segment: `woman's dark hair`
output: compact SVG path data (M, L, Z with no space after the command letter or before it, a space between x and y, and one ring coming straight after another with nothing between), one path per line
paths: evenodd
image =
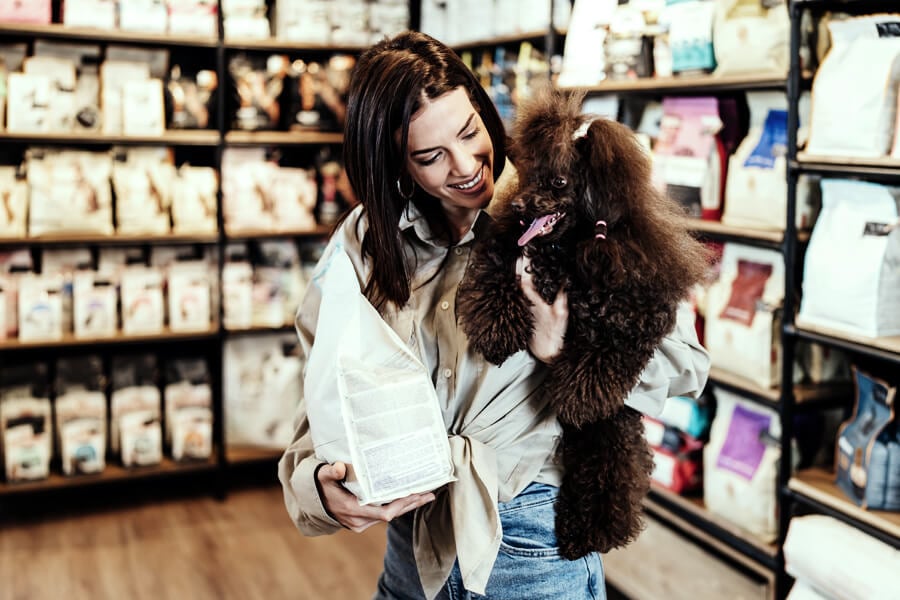
M489 97L472 72L450 48L426 34L409 31L380 42L362 54L351 75L343 147L345 165L349 181L368 218L368 229L362 241L363 258L371 259L372 271L363 293L378 309L391 301L401 308L409 299L411 278L406 268L399 222L407 202L413 202L435 233L450 240L450 226L439 203L416 186L412 199L404 199L397 188L397 179L403 179L403 189L408 189L408 175L404 170L410 119L421 107L423 98L434 99L457 88L464 88L479 114L492 141L494 157L493 174L496 181L505 164L505 132L502 121ZM400 132L400 147L395 142L396 131Z

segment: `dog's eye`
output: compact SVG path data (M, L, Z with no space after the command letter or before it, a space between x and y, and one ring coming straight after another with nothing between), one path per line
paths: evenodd
M568 182L566 178L562 176L556 176L551 182L552 186L558 189L562 189L566 186Z

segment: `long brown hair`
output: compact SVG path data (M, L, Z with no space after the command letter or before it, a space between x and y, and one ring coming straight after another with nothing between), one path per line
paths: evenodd
M449 223L438 201L425 193L417 185L412 199L403 199L397 186L397 180L409 181L404 167L410 119L421 108L422 98L434 99L461 86L466 90L492 141L494 156L493 174L496 181L505 165L505 133L501 119L490 99L471 71L450 48L426 34L409 31L378 43L362 54L351 76L343 145L344 161L349 181L368 219L368 229L362 241L363 258L371 260L371 276L363 292L378 309L391 301L401 308L409 300L411 275L407 270L399 222L407 202L413 202L437 235L450 239ZM398 148L394 135L400 131Z

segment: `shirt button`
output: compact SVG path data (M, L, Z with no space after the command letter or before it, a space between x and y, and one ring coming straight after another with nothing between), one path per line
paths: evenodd
M443 376L448 379L451 378L452 374L453 374L451 370L452 369L446 368L443 372Z
M445 300L440 304L441 309L446 310L449 308L449 302Z
M455 254L457 255L461 255L463 252L462 248L458 247L457 246L454 250Z

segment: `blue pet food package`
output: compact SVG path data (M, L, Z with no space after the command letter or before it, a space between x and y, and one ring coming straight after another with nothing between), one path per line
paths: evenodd
M711 0L668 0L660 20L668 24L670 45L672 54L672 69L674 73L689 71L712 71L716 66L713 42L713 25L717 1Z
M900 510L900 444L894 406L897 388L854 368L854 376L856 387L856 399L853 415L839 429L836 451L836 481L841 490L856 504L865 508L880 510Z

